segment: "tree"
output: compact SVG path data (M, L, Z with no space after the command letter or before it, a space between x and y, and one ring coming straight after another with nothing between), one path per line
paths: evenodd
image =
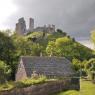
M95 58L90 59L87 63L86 65L85 63L85 69L86 69L88 74L91 78L93 81L95 78Z
M0 61L0 84L6 82L6 81L10 75L11 74L11 70L9 66L7 65L2 61Z
M6 61L6 63L10 64L10 60L12 56L11 57L12 53L14 53L14 48L15 48L13 44L13 42L10 37L5 35L4 33L0 32L0 59Z
M95 71L95 58L91 58L85 65L85 69L89 69L91 72L92 70Z
M34 43L33 42L31 49L31 55L34 56L40 56L40 55L43 51L43 47L37 43L38 44Z
M56 43L55 41L56 46L59 46L68 45L72 43L72 39L71 39L67 37L64 37L56 39Z
M74 52L72 51L73 47L72 49L73 43L72 39L71 39L67 37L63 37L61 38L57 38L55 42L54 41L50 41L47 46L46 51L46 53L50 55L51 54L54 56L66 56L64 57L70 56L68 57L73 56ZM72 54L72 52L73 52L73 53Z
M65 35L66 37L67 33L62 31L61 29L57 29L57 32L63 34L64 37Z
M9 65L12 70L12 72L11 73L14 73L15 68L14 68L15 66L14 66L15 54L16 52L15 52L15 46L14 46L14 43L11 37L11 36L8 35L6 33L0 32L0 60L4 61L6 63L6 65ZM11 79L12 79L12 76L11 76ZM14 70L13 70L14 69ZM12 74L11 75L12 75Z
M72 59L73 67L76 71L80 70L81 61L75 58Z
M56 55L56 47L55 42L51 41L50 41L47 46L46 51L46 52L49 56L53 56Z
M91 32L91 39L93 42L95 46L95 30L94 30L92 31Z
M57 54L60 56L62 56L72 59L76 54L76 49L74 49L74 43L72 39L67 37L64 37L56 39L55 44L57 49L55 50L57 50Z
M24 36L14 35L13 38L15 45L17 54L19 57L22 56L28 56L26 55L30 56L28 55L32 56L30 55L35 56L39 56L42 50L42 46L37 43L34 42L30 39Z

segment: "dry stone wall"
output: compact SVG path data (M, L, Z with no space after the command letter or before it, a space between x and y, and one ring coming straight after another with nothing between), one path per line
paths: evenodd
M71 87L70 82L69 80L64 80L66 81L54 81L42 84L38 85L34 85L26 88L18 88L20 89L15 88L14 90L1 92L0 95L53 95L53 94L58 92L67 90L72 88L73 89L79 89L79 85L72 86L75 88L73 88Z

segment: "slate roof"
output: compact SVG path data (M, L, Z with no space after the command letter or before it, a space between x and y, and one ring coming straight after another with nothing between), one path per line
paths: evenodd
M75 73L72 68L71 63L70 61L63 57L45 57L41 56L43 57L31 56L23 56L21 57L21 61L22 63L20 64L23 64L28 78L29 77L32 75L33 71L35 71L39 74L44 74L42 75L51 76L49 75L54 76L69 76Z

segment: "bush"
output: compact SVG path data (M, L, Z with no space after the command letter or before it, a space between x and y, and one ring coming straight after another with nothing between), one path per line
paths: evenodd
M9 76L11 72L11 70L8 65L7 66L5 62L4 64L4 62L0 60L0 84L5 83L7 79L8 75Z
M33 85L44 83L46 82L47 78L45 76L41 76L37 79L28 78L17 82L7 82L3 84L0 85L0 91L9 90L13 89L14 88L22 88L27 87Z
M1 84L0 87L0 91L10 90L14 88L14 83L12 82L6 82L5 84Z
M41 76L37 79L28 78L15 83L15 86L18 88L25 87L33 85L40 84L46 82L46 78L47 79L45 76Z

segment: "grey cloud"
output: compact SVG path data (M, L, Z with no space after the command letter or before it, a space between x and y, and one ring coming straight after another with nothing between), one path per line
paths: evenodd
M62 29L70 34L75 37L79 36L83 36L84 37L89 36L89 32L95 25L95 0L14 0L15 5L19 8L18 12L13 15L9 18L9 20L6 24L10 23L11 25L15 24L18 18L24 16L22 17L26 17L27 22L29 17L33 17L35 20L35 25L51 24L55 24L57 28L62 28Z

